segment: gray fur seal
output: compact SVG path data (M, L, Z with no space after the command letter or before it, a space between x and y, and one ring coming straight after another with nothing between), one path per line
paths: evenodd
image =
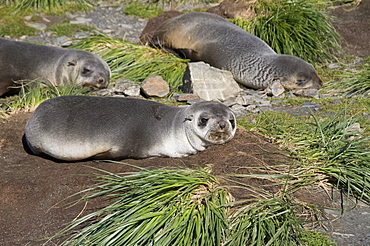
M25 80L38 80L59 86L74 82L79 85L92 87L103 88L107 87L109 83L111 72L109 67L105 61L96 55L86 51L74 49L66 49L62 48L16 41L0 38L0 97L4 94L13 92L10 87L14 86L14 81Z
M25 128L24 142L34 154L45 154L64 161L76 161L89 158L94 159L114 159L160 157L182 157L202 151L209 145L226 143L232 139L236 130L236 122L234 114L228 107L218 102L202 101L187 107L177 107L142 99L115 97L69 96L63 96L47 100L40 104L28 121Z
M203 61L217 68L230 71L233 75L236 81L248 87L256 89L269 89L274 83L278 82L287 90L304 89L308 88L313 89L319 89L322 85L322 81L316 73L314 67L302 59L295 56L278 54L262 40L230 22L214 14L201 12L194 12L177 16L167 20L160 25L154 34L151 43L154 46L159 46L174 52L194 61Z

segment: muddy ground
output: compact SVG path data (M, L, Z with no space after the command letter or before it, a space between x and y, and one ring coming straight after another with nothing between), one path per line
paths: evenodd
M26 122L30 116L31 112L18 112L7 118L0 118L0 245L42 245L37 240L53 235L65 225L79 215L85 204L77 204L67 207L58 204L62 199L94 184L93 178L84 174L98 173L87 166L97 167L112 172L125 172L135 169L121 164L91 161L72 163L61 163L28 154L24 151L21 140ZM261 167L274 166L281 163L288 164L294 161L284 156L284 152L259 135L239 128L235 138L229 143L217 146L212 146L200 153L186 158L162 158L139 160L125 160L125 162L144 167L154 168L168 166L201 166L212 165L212 172L221 179L231 173L247 173L252 171L243 167L257 166ZM340 34L344 37L343 46L348 55L370 56L370 0L365 0L358 6L340 8L333 11L333 15L338 17L334 23ZM299 198L307 202L314 202L318 204L327 204L328 198L322 190L310 189L298 194ZM272 188L265 187L270 182L251 178L242 180L258 187L264 187L273 192ZM230 190L238 200L250 196L246 191L236 190ZM96 202L90 202L85 209L84 213L90 212L102 205ZM279 171L275 167L265 171L272 172ZM357 244L355 239L350 245L365 245ZM46 245L54 245L59 241L55 241Z

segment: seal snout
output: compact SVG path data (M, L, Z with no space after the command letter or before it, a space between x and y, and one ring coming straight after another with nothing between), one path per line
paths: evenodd
M220 121L219 123L218 121L218 125L221 130L224 130L222 129L226 128L227 124L225 121Z
M97 82L96 87L101 88L106 88L108 86L109 82L108 80L103 77L99 77L97 80Z

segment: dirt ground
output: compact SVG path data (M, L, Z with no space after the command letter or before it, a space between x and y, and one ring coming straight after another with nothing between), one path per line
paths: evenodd
M135 170L122 164L90 161L73 163L61 163L28 154L24 151L21 140L26 122L30 116L31 112L18 112L8 118L0 118L0 165L2 170L0 174L0 245L8 246L25 245L40 245L44 242L36 242L36 240L51 236L79 215L85 204L77 204L67 207L57 203L63 199L94 184L93 178L84 174L98 173L87 166L95 167L117 173ZM266 167L266 173L278 171L274 166L284 163L289 164L292 160L284 156L283 152L260 136L239 128L235 138L230 142L224 145L212 146L200 153L186 158L162 158L139 160L123 160L128 163L143 167L186 166L201 166L212 165L212 173L220 178L231 173L247 173L252 170L245 168L253 166ZM365 0L358 6L347 7L334 10L332 14L338 17L334 24L340 34L344 37L343 46L348 55L370 56L370 0ZM303 191L299 196L307 202L322 204L327 202L327 196L320 190ZM240 180L249 184L269 189L273 192L272 188L265 187L270 182L252 178ZM244 191L231 189L232 193L238 200L252 195ZM90 202L83 212L87 213L99 207L99 203ZM55 245L56 241L47 245Z

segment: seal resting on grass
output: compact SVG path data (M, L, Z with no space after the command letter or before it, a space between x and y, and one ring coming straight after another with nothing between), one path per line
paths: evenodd
M316 73L314 67L310 64L302 59L295 56L278 54L268 45L264 41L221 17L214 14L202 12L194 12L180 15L164 21L157 29L154 34L151 41L151 45L161 47L182 57L190 59L193 61L203 61L217 68L230 71L237 82L251 88L272 90L281 87L287 90L312 89L319 89L322 85L322 81Z
M14 89L15 81L30 80L38 80L43 82L50 83L57 86L75 83L79 85L100 88L104 88L108 86L111 73L110 68L104 60L98 56L90 52L74 49L67 49L63 48L16 41L0 38L0 96L17 92L17 89Z

